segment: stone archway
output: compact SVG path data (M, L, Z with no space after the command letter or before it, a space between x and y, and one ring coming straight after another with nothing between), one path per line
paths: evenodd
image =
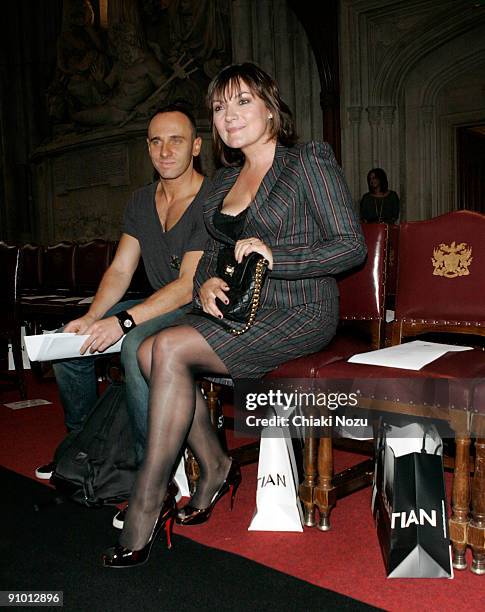
M473 84L479 75L485 54L485 9L465 0L423 0L419 2L394 3L389 0L343 0L341 7L342 127L343 164L356 202L366 189L365 177L369 168L376 166L384 167L388 173L391 187L399 191L403 205L402 219L427 218L454 208L454 181L451 177L454 171L454 125L471 120L473 114L485 116L485 104ZM461 102L457 95L452 105L446 105L446 89L458 75L462 77L465 70L468 74Z

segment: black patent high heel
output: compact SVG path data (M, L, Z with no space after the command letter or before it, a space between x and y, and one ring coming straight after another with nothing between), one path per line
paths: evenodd
M178 524L185 525L194 525L206 522L209 518L216 504L226 493L230 492L230 508L232 512L235 496L242 479L239 464L234 460L232 460L231 466L227 475L224 481L212 499L210 505L206 508L202 509L194 507L189 503L177 513L176 520Z
M152 546L160 531L165 528L167 543L167 548L172 549L171 538L173 523L176 513L176 506L175 499L172 495L167 495L150 537L146 545L141 550L132 550L119 544L109 548L105 552L102 557L102 562L105 567L118 568L132 567L146 563L149 557Z

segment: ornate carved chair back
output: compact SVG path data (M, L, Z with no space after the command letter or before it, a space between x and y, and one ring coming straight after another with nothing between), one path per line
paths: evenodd
M396 305L396 321L393 332L393 344L400 343L402 337L418 335L429 331L461 333L485 335L485 215L465 210L461 210L436 217L428 221L411 222L400 225L398 283Z

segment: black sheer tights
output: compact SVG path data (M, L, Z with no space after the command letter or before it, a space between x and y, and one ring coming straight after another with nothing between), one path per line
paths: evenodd
M218 438L211 424L207 406L195 382L195 376L201 373L228 375L226 367L199 332L189 326L180 326L167 329L143 342L138 353L140 367L150 386L148 437L145 458L137 476L120 540L120 544L133 550L139 550L147 543L159 514L171 475L186 439L198 461L201 472L196 493L191 502L194 506L203 508L209 505L214 494L222 483L230 467L230 460L221 448Z

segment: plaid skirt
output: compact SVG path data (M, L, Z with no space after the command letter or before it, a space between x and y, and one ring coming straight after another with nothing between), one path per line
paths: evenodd
M281 364L295 358L316 352L326 346L335 334L338 321L338 297L330 300L302 305L288 309L260 309L253 325L248 331L238 337L224 328L217 320L191 314L184 315L175 323L179 325L189 325L195 328L206 340L227 368L232 378L260 378Z

